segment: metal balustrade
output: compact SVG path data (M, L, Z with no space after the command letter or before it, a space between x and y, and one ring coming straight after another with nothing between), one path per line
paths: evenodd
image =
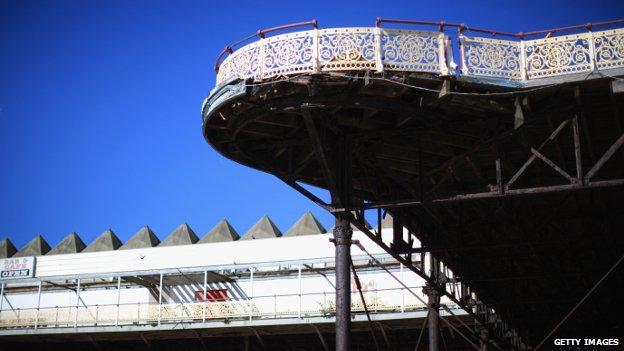
M258 81L306 73L315 73L339 71L410 72L430 73L442 76L456 74L465 76L512 80L519 82L569 74L624 67L624 28L559 36L524 41L524 35L505 34L511 36L520 36L521 40L507 40L458 34L459 44L458 52L453 52L451 37L440 31L407 30L371 27L367 28L345 28L319 29L289 33L265 38L263 34L260 39L233 51L229 46L224 53L230 53L219 66L217 61L217 85L234 78ZM460 59L460 70L455 71L454 56Z
M47 307L7 310L0 311L0 328L5 329L32 328L65 328L130 325L154 325L172 323L198 323L213 320L244 320L319 317L332 317L335 312L335 292L331 291L309 293L257 296L244 299L229 299L225 301L181 303L135 303ZM374 313L385 313L421 310L427 308L404 288L393 288L364 291L367 308ZM356 313L364 313L364 307L357 292L352 292L352 311ZM458 307L443 298L442 303L453 309ZM410 289L420 294L422 287L411 287Z

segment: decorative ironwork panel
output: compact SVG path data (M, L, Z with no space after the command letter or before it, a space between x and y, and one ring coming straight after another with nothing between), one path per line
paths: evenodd
M443 43L443 34L439 32L423 31L397 30L381 30L381 53L384 69L398 71L410 71L429 72L440 73L440 63L441 43Z
M252 78L258 80L303 73L360 70L420 72L443 74L453 73L452 53L443 33L431 31L424 31L372 28L336 28L297 32L274 36L241 47L226 58L220 67L217 76L217 85L232 77L243 79ZM601 69L624 67L624 28L599 32L578 34L526 41L503 40L460 35L461 47L462 75L521 81Z
M231 77L236 77L244 79L259 76L260 62L261 54L260 56L261 40L247 45L237 50L225 59L219 69L217 76L217 84L219 84Z
M599 69L606 69L620 67L624 67L624 29L618 29L614 30L604 31L594 33L594 40L596 67Z
M376 51L374 28L339 28L337 29L325 29L320 31L319 36L319 59L322 71L344 71L356 69L376 69L375 59Z
M482 76L496 78L521 79L521 51L519 42L495 39L472 37L462 35L460 38L462 51L462 70L463 74L473 76Z
M262 78L268 78L276 76L298 73L314 72L316 68L316 31L306 31L271 37L262 41L263 64L262 69Z
M592 69L591 64L591 45L590 41L591 35L587 33L527 41L525 43L526 66L527 76L530 79L589 71Z

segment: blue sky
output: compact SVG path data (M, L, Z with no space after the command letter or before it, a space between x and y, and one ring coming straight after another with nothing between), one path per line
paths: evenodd
M525 1L521 2L435 1L309 1L304 3L293 1L259 2L227 1L10 1L0 0L0 237L8 236L18 248L37 234L43 234L52 247L72 230L78 232L87 244L110 226L123 241L147 223L161 239L186 220L200 237L222 218L228 218L241 235L264 214L269 214L284 232L306 210L312 210L329 229L332 221L329 215L273 177L244 167L220 156L207 145L201 134L200 104L214 84L213 60L224 46L261 28L317 18L322 28L345 26L372 26L377 16L455 22L513 32L533 30L624 17L624 1Z

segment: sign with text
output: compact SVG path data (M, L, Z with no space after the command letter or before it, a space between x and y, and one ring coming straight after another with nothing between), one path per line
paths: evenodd
M0 279L5 280L12 279L29 278L34 277L35 257L20 257L18 258L12 258L0 259Z

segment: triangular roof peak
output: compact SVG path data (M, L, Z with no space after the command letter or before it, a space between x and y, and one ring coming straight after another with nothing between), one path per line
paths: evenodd
M40 235L38 235L34 238L18 251L13 257L41 256L45 254L50 251L50 247L46 240Z
M45 255L65 254L76 253L80 252L85 249L86 246L77 233L73 232L69 234L60 242Z
M188 224L185 222L180 225L165 238L158 246L167 246L188 245L196 243L199 240L197 236Z
M283 236L281 232L269 217L270 216L265 215L248 230L245 234L240 240L246 240L259 239L280 237Z
M112 251L118 249L122 243L116 235L111 229L107 229L83 250L82 252L91 252Z
M388 212L386 212L385 216L382 220L381 227L384 228L393 228L393 219L392 215Z
M308 211L298 219L294 224L285 234L285 236L296 236L309 235L322 234L327 232L326 230L314 215L309 211Z
M14 245L10 240L10 239L6 237L1 240L0 241L0 258L8 258L14 255L17 251L16 247Z
M153 232L150 227L146 225L140 229L126 242L118 249L122 250L129 249L146 248L153 247L157 246L160 242L158 238Z
M240 236L227 219L222 219L205 235L201 239L198 243L211 243L220 242L235 241L241 238Z

